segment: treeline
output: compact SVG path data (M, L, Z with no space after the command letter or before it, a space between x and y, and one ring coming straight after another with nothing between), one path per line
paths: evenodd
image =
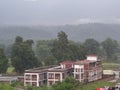
M58 33L57 38L58 39L52 40L43 40L37 41L37 43L36 47L35 52L38 58L42 63L44 65L57 64L62 61L65 60L72 60L76 61L77 60L81 60L86 58L86 55L90 54L94 54L98 55L105 60L109 61L113 61L113 62L117 60L118 59L119 51L120 53L119 46L119 45L117 41L110 38L108 38L102 42L98 42L97 40L93 39L90 38L85 40L85 41L81 43L82 42L76 42L69 40L68 41L68 37L65 32L62 31Z
M69 40L68 41L68 37L66 33L62 31L61 31L59 32L58 33L57 38L52 40L38 40L35 45L34 43L34 41L30 39L28 40L24 40L22 37L18 36L16 37L14 42L13 44L9 46L8 51L7 50L4 54L4 48L0 49L0 73L5 73L10 64L15 68L15 72L19 73L23 73L25 69L34 68L40 66L44 66L56 64L60 64L58 63L65 60L75 60L73 61L84 59L86 58L86 55L90 54L94 54L98 55L108 61L116 61L120 51L119 49L119 45L117 41L110 38L108 38L102 42L98 42L97 40L91 38L87 39L83 42L76 42ZM7 62L9 61L9 63ZM34 47L33 46L34 44ZM9 60L8 59L9 57Z

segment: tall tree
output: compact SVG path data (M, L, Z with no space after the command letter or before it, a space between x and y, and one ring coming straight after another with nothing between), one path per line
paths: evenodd
M85 39L87 40L83 43L85 50L86 54L98 54L100 49L99 47L100 47L99 41L98 43L96 40L92 39Z
M119 45L118 45L117 41L110 38L106 39L106 40L102 42L102 47L104 48L107 58L107 60L110 60L114 59L115 55L115 53Z
M0 73L6 73L8 66L8 60L4 54L4 51L1 47L0 49Z
M69 46L69 44L67 36L65 32L61 31L59 32L57 37L58 37L53 43L53 47L51 51L52 51L53 55L58 61L59 62L67 59L71 59L69 58L71 57L69 51L70 51L69 48L68 44Z
M31 40L23 41L22 37L16 37L15 42L13 45L12 50L11 58L12 62L12 64L15 68L15 71L19 73L25 72L23 71L26 69L32 68L38 66L39 63L38 62L37 58L36 58L34 53L32 49L32 45L33 41Z

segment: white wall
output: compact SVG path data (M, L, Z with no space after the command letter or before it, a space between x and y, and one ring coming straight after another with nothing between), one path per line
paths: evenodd
M98 60L98 57L96 56L87 56L87 60L96 61Z

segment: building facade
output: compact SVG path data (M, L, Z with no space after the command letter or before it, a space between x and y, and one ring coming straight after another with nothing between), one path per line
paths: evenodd
M78 80L81 82L85 83L94 81L102 78L102 63L98 58L97 56L93 55L88 55L86 60L81 60L74 63L74 77L77 81ZM80 79L76 79L77 77Z

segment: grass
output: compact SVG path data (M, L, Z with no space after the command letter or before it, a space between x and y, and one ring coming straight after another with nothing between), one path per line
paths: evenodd
M8 66L7 73L13 73L14 69L14 67L10 66L9 68Z
M107 81L96 81L92 83L88 83L88 84L83 86L83 90L95 90L96 88L108 86L114 86L116 84L112 83L111 83ZM80 90L82 89L78 89L76 90Z
M120 68L120 64L116 63L104 63L102 64L103 66L104 71L105 69L108 70L106 69L111 70L115 70Z

